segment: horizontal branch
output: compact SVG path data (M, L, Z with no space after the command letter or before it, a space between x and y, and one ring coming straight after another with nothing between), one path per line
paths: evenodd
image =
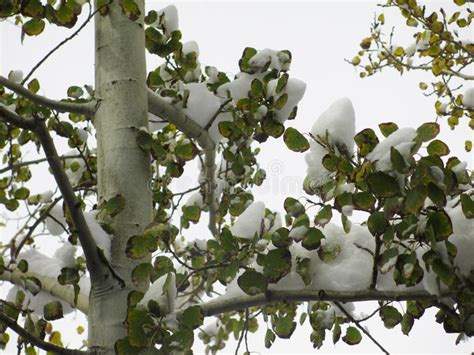
M63 101L58 101L47 98L43 96L37 95L21 85L10 80L0 75L0 85L5 87L13 91L19 95L24 97L32 101L41 106L44 106L57 111L62 112L66 112L82 114L89 116L93 115L95 111L96 103L95 101L84 103L78 103Z
M215 147L215 143L211 140L207 131L192 120L180 109L172 105L150 89L148 89L148 111L153 114L173 124L181 131L189 137L196 139L200 146L204 149L210 149Z
M47 158L41 158L33 160L21 162L10 165L4 168L0 169L0 174L13 169L18 168L25 166L42 163L47 161ZM81 158L81 156L79 155L65 155L63 156L59 156L59 159L64 160Z
M37 337L22 327L13 319L6 315L2 312L0 312L0 321L6 325L10 328L16 333L23 338L28 342L38 347L43 350L57 354L71 355L84 354L90 354L86 351L77 350L73 349L69 349L61 347Z
M230 298L222 298L209 301L200 305L203 310L204 316L213 316L228 312L236 311L252 307L269 305L273 303L284 302L326 301L341 302L382 301L430 300L436 300L445 297L453 296L453 292L448 292L444 293L439 296L430 294L425 291L382 291L372 290L350 291L335 291L313 290L305 289L301 290L267 291L266 293L253 296L245 295Z
M17 270L11 271L5 270L0 276L0 281L7 281L13 284L29 291L34 294L40 291L44 291L55 297L65 302L87 315L89 306L89 296L83 293L79 293L76 304L74 300L75 297L73 287L59 284L57 279L37 274L33 272L29 272L23 273ZM27 279L31 277L35 278L41 282L40 286L31 280Z
M18 115L14 112L9 109L5 106L0 104L0 121L8 123L16 127L23 128L23 129L32 130L34 129L35 123L32 119L24 118Z

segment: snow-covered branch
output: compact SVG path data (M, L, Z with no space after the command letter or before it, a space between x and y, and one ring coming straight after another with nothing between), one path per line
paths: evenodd
M43 340L35 336L32 332L28 331L19 325L17 322L6 315L0 311L0 321L20 336L30 343L38 347L43 350L54 353L67 355L88 354L90 352L80 350L63 348L52 343Z
M87 314L89 305L88 295L81 293L78 294L77 303L74 302L75 295L74 294L74 289L70 286L65 286L58 283L57 279L31 272L23 273L17 270L11 271L6 270L0 274L0 280L9 282L29 291L34 294L40 291L48 292L49 294L66 302L73 307L79 310L85 314ZM26 279L31 277L40 281L41 285Z
M206 193L205 202L208 206L209 212L209 229L213 235L217 235L217 211L218 207L215 198L216 181L215 176L215 172L216 166L215 162L216 156L215 143L211 138L207 130L191 119L181 110L168 103L162 98L151 90L148 90L148 98L149 112L173 124L181 131L191 138L196 139L200 146L204 149L205 159L205 175L206 179L205 186Z
M95 101L84 103L78 103L63 101L58 101L47 98L43 96L37 95L21 85L10 80L0 75L0 85L5 87L13 91L19 95L24 97L32 101L41 106L44 106L57 111L62 112L66 112L82 114L89 116L93 115L95 111L96 103Z
M30 119L24 118L18 115L14 112L10 110L6 107L5 106L0 104L0 121L6 122L20 128L32 130L34 127L34 121Z
M167 102L160 96L148 88L148 108L149 112L173 124L181 131L187 135L188 137L196 139L200 146L204 149L212 149L215 147L215 143L211 139L206 129L203 128L198 124L189 118L183 111Z
M330 301L337 302L386 301L426 300L435 300L446 297L452 296L454 292L444 292L439 295L434 295L424 291L382 291L372 290L350 291L332 291L303 289L301 290L269 290L265 293L253 296L245 295L234 297L223 297L201 304L204 316L208 317L252 307L268 305L273 303L282 302Z

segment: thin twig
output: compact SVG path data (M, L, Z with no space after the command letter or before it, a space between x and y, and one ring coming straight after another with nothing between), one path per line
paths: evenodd
M346 317L352 321L356 326L358 328L365 334L369 337L369 339L381 349L385 354L390 355L390 353L372 336L364 327L359 324L359 321L355 320L353 316L348 313L342 306L339 302L334 302L337 307L344 313Z
M89 354L89 351L84 351L73 349L69 349L61 347L45 341L35 336L30 332L26 330L22 327L14 320L9 317L2 312L0 312L0 320L16 333L25 339L30 343L46 351L51 352L58 354L70 355L85 354Z

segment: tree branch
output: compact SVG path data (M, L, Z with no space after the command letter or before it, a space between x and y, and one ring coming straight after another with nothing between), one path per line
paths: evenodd
M89 354L89 351L84 351L73 349L69 349L58 346L43 340L35 336L31 333L22 327L14 320L9 317L2 312L0 312L0 321L6 325L10 328L16 333L22 337L27 341L43 350L57 354L71 355L84 354Z
M432 295L425 291L382 291L372 290L350 291L330 291L304 289L300 290L288 290L276 291L268 290L266 293L253 296L245 295L230 298L220 298L206 302L201 305L205 317L212 316L227 312L236 311L257 306L262 306L274 303L283 302L329 301L338 302L380 301L428 300L434 300L446 297L453 296L454 292L445 292L440 295Z
M160 96L148 88L148 111L153 114L173 124L181 131L189 137L197 140L200 146L204 149L210 149L215 147L215 143L210 138L207 131L185 115L183 111L170 104Z
M78 103L63 101L58 101L47 98L43 96L38 95L30 91L26 88L19 84L9 80L1 75L0 78L0 85L5 87L11 90L19 95L24 97L32 101L41 106L44 106L59 112L66 112L82 114L88 116L93 116L95 111L96 103L95 101L84 103Z
M217 225L217 217L218 205L215 198L216 181L215 174L216 145L211 139L206 128L202 127L185 115L183 111L170 104L157 94L148 88L148 98L149 112L175 125L181 131L191 138L196 139L200 146L204 149L205 159L204 165L206 178L205 189L206 194L205 198L205 202L208 206L209 210L209 229L214 236L218 234ZM216 114L222 110L223 105Z
M109 278L111 271L100 256L99 252L83 214L81 206L78 200L66 174L62 166L62 162L57 153L54 143L44 122L38 120L35 131L40 141L59 189L62 195L74 225L78 232L79 239L85 255L88 269L90 273L92 282L97 281L102 283Z
M72 307L77 309L87 315L89 306L89 296L83 293L79 293L77 299L77 303L74 302L75 296L73 287L71 286L60 285L56 279L31 272L23 273L17 270L11 271L5 270L0 275L0 280L9 282L13 284L29 291L34 294L35 294L41 290L47 292L53 296L58 298L68 303ZM40 285L27 278L34 278L40 281L41 285Z
M360 321L356 320L352 315L347 312L339 302L335 302L335 304L344 315L354 323L362 332L368 336L370 340L382 350L385 354L390 355L390 353L372 336L365 328L360 325Z
M0 105L0 121L6 122L16 127L17 127L29 130L33 130L35 125L35 122L31 119L24 118L18 115L14 112L9 109L5 106L1 104Z
M1 174L7 171L17 168L30 165L37 164L47 161L47 158L40 158L34 160L22 162L10 165L4 168L0 169L0 174ZM59 156L59 159L64 160L81 158L81 155L65 155L63 156Z
M208 207L209 211L209 222L208 227L214 237L218 235L217 213L219 208L218 202L217 204L215 193L217 186L215 175L216 166L215 162L216 156L216 149L215 148L211 149L207 149L204 151L205 157L204 165L206 181L205 184L205 202Z

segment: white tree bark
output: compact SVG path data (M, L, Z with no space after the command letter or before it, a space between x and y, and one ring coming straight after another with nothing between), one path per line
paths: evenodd
M142 14L139 20L133 22L124 15L117 2L112 2L109 6L110 10L107 16L96 16L95 44L96 58L96 97L100 104L93 121L97 129L98 153L98 184L99 200L107 200L121 193L126 202L125 209L115 217L112 226L115 231L111 249L111 264L114 270L125 282L125 287L92 284L89 311L89 349L98 353L113 354L115 341L127 335L124 323L126 315L127 296L134 287L131 283L131 270L140 263L127 258L125 251L127 241L131 236L143 233L144 228L152 221L152 207L151 194L147 187L150 176L150 158L148 153L141 151L136 142L137 128L148 125L147 118L148 109L146 83L145 51L143 21L144 0L136 0ZM145 290L148 285L141 285L140 290Z

